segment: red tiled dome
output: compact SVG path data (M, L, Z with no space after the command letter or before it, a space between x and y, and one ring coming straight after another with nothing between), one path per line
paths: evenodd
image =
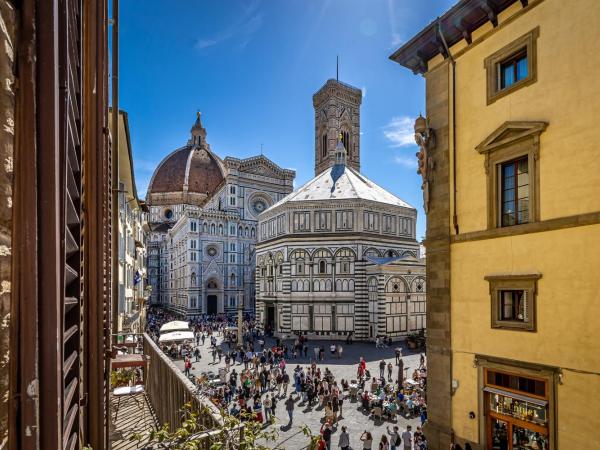
M164 159L155 172L148 190L148 194L157 193L164 193L183 192L187 181L187 191L197 193L212 195L224 180L224 175L218 160L210 151L205 148L186 146L174 152Z

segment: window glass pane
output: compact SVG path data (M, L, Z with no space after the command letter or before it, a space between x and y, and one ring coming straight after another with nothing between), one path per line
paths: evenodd
M505 88L510 86L515 82L514 77L514 71L513 64L509 63L507 64L502 66L501 71L502 69L501 80L501 88Z
M516 67L517 81L526 78L528 74L528 70L527 57L526 55L518 59L516 63Z

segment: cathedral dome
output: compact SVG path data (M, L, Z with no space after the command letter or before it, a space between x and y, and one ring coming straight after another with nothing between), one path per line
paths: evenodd
M178 201L173 195L182 193L185 197L196 196L198 200L210 198L220 187L225 181L225 170L221 161L211 150L206 141L206 131L202 125L199 112L196 121L191 130L191 138L186 146L177 149L163 159L156 169L148 187L148 198L151 203L168 194L169 201Z
M190 146L185 146L173 152L164 159L155 171L148 189L148 194L172 193L184 191L210 195L214 193L224 181L224 174L219 160L209 149Z

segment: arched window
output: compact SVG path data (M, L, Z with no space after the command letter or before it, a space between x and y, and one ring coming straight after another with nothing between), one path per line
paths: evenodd
M319 274L325 274L326 272L326 262L323 260L322 259L319 263Z
M350 141L349 132L347 131L342 131L342 142L344 146L348 155L350 155Z
M254 238L256 234L255 228L253 227L252 226L251 233L251 237Z
M236 286L236 278L235 274L231 274L230 279L230 285L232 286Z
M211 224L210 229L211 231L210 232L211 234L215 234L215 224Z
M219 235L223 235L223 225L221 224L220 223L218 228L219 232Z
M249 228L247 227L246 226L244 236L247 237L249 236Z
M321 141L321 148L322 158L325 158L327 155L327 135L325 132L322 136Z
M196 274L194 271L191 275L191 286L196 286Z

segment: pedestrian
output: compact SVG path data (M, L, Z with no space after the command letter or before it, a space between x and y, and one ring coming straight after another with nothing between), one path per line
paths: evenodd
M371 450L372 448L373 439L371 433L365 430L361 436L359 440L363 442L363 450Z
M402 433L402 438L404 450L410 450L412 447L412 443L413 439L411 429L412 429L411 425L408 425L406 430Z
M190 359L186 357L184 364L185 370L185 374L188 378L190 376L190 372L192 364L191 363Z
M376 338L376 348L380 348L380 339L378 335Z
M319 360L320 348L318 347L314 347L315 362Z
M196 363L197 362L200 360L201 356L200 351L198 347L197 346L194 352L194 355L196 359Z
M392 375L393 367L391 362L389 362L387 366L388 372L388 381L392 381Z
M345 426L342 426L341 431L341 433L339 437L338 446L339 447L343 450L349 450L350 446L350 439Z
M282 378L283 388L283 396L284 398L287 396L287 392L290 380L290 378L286 371L285 373L284 371Z
M385 371L386 365L385 360L382 359L379 364L380 372L380 378L384 379L385 377Z
M337 348L338 355L338 359L341 359L342 358L343 348L341 344L339 344Z
M395 450L400 447L401 441L401 435L400 437L398 426L394 426L392 431L390 433L389 425L386 429L390 437L390 444L391 450Z
M424 354L421 353L420 356L420 367L423 367L425 364L425 358Z
M264 410L265 414L265 420L266 422L270 422L271 414L272 403L269 394L267 394L263 403Z
M344 394L340 393L338 401L339 411L339 419L341 419L343 418L342 414L343 410L343 395Z
M332 449L331 448L331 440L332 430L331 426L329 422L325 422L322 426L321 428L321 432L323 439L325 442L325 448L328 450Z
M286 410L288 414L289 420L288 426L291 426L293 421L294 405L294 401L292 397L291 393L285 403Z
M389 450L389 445L388 440L386 434L382 435L379 445L379 450Z
M399 365L400 363L400 359L402 356L402 351L401 347L398 347L395 349L396 365Z
M308 356L308 346L305 342L303 346L304 358L307 358Z

